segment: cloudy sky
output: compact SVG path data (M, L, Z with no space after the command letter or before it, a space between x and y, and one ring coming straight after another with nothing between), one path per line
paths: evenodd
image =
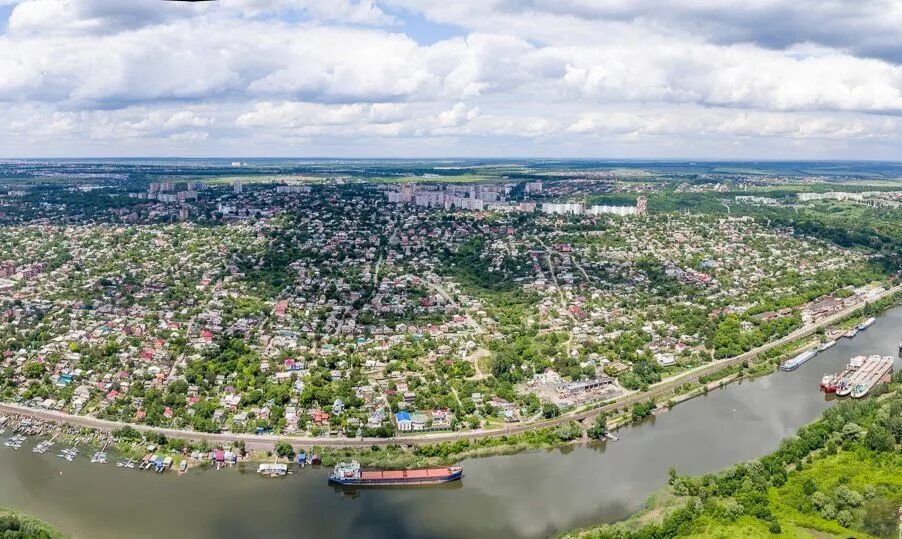
M0 0L0 157L53 156L308 156L387 157L478 156L902 159L902 0L224 0L191 4L151 0Z

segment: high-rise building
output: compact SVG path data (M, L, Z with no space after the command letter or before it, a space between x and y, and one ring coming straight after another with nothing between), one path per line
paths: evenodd
M235 194L241 194L243 189L242 187L241 180L239 179L235 179L233 183L233 189Z
M644 196L638 196L636 203L636 210L637 214L641 215L645 215L647 212L647 198Z

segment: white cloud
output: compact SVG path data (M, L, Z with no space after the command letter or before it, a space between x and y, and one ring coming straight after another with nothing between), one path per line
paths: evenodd
M336 155L362 150L393 155L418 153L418 144L432 156L446 151L474 155L487 152L552 154L556 151L596 155L602 150L658 155L746 151L785 151L790 140L794 150L816 154L824 149L804 141L828 140L835 158L873 155L898 156L891 146L902 138L902 48L895 32L902 23L902 6L892 0L865 0L856 3L774 0L755 2L700 0L658 2L567 0L557 2L498 0L227 0L193 5L145 0L0 0L14 6L0 43L0 152L11 155L60 150L66 140L86 140L140 154L141 148L216 153L288 153L297 147ZM463 34L424 46L405 33L403 9L462 28ZM89 151L75 143L72 151Z

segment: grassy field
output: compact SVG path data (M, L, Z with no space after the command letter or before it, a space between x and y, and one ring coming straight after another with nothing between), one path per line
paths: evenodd
M246 175L237 175L221 176L213 178L202 179L203 183L210 185L217 185L230 184L236 180L240 180L244 185L257 184L266 184L288 182L298 182L313 183L322 182L328 179L324 176L306 175L271 175L250 174Z
M414 176L389 176L372 178L368 180L377 183L467 183L496 182L501 180L500 176L496 176L484 174L465 173L465 174L432 177Z

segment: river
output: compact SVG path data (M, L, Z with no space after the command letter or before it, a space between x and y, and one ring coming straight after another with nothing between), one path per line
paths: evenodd
M706 473L771 452L782 439L816 418L834 401L817 390L822 374L837 371L855 354L896 354L902 331L902 306L882 314L875 325L852 340L845 339L793 372L775 374L731 385L675 407L669 412L617 432L620 441L464 461L465 477L461 483L445 487L404 490L365 490L355 494L335 490L326 484L327 470L309 468L282 479L262 479L251 470L194 470L180 477L172 473L162 475L88 463L85 456L70 464L50 454L32 454L33 439L17 452L0 445L0 504L30 513L77 537L102 538L137 537L145 538L312 537L531 537L552 535L574 527L621 519L642 508L647 497L666 482L668 469L672 466L682 473Z

